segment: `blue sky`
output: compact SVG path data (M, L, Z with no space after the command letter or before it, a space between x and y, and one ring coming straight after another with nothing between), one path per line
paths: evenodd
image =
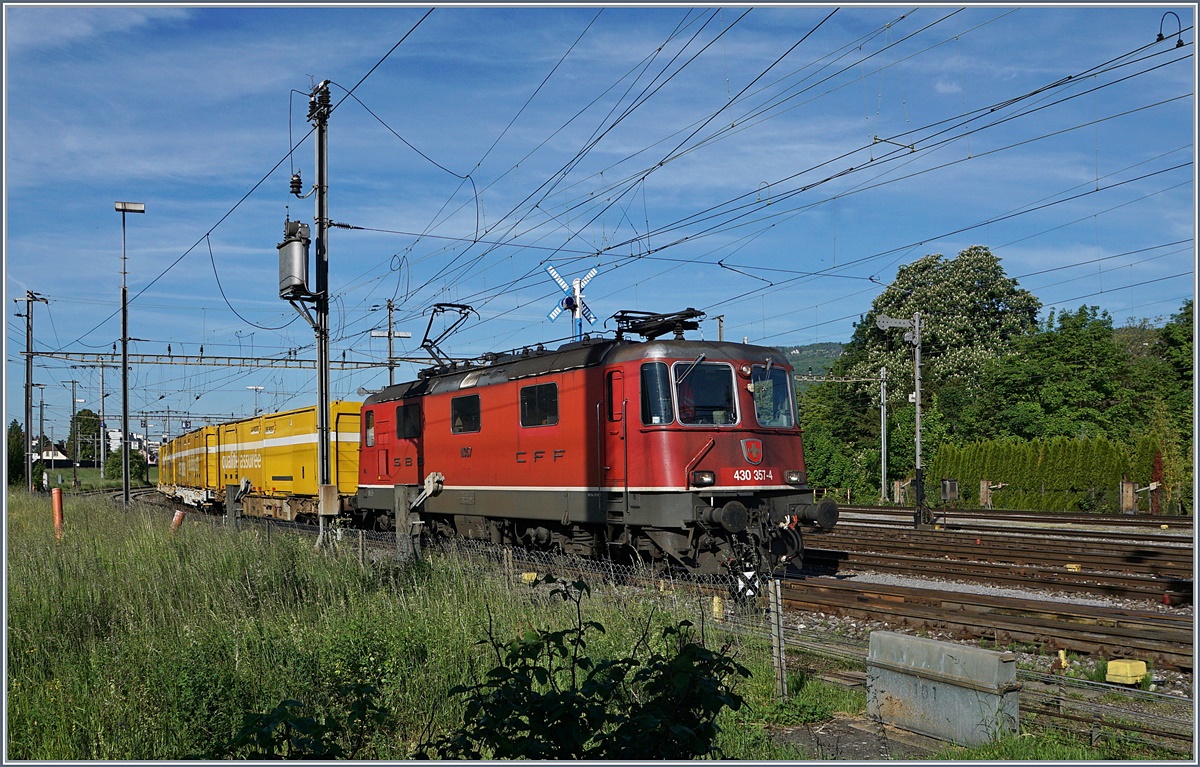
M416 354L435 302L469 303L479 312L442 346L460 358L570 337L569 318L546 319L561 293L544 270L551 264L568 279L599 270L585 292L600 332L614 311L704 310L704 337L715 338L720 314L728 337L776 346L848 340L859 317L905 262L982 243L1050 310L1098 304L1116 320L1169 317L1195 291L1195 6L986 7L918 6L616 7L238 7L5 5L5 156L6 422L22 418L24 303L12 303L30 289L50 302L35 305L35 349L44 352L110 352L120 336L121 227L114 200L144 201L147 212L127 219L131 352L270 357L314 357L312 329L278 293L277 250L286 216L311 222L314 202L289 196L288 177L299 168L306 190L315 178L306 96L314 81L329 79L335 109L329 123L331 218L361 229L334 229L330 239L332 357L385 359L386 301L396 302L396 329L413 333L397 353ZM260 408L283 409L316 401L310 371L138 365L131 377L131 411L188 413L197 426L208 416L248 415L258 385ZM99 410L98 371L39 357L34 380L45 385L47 429L66 434L73 378L83 407ZM387 370L332 372L333 396L348 399L387 383ZM120 405L118 374L110 368L105 381L110 425ZM404 364L395 373L405 381L418 366Z

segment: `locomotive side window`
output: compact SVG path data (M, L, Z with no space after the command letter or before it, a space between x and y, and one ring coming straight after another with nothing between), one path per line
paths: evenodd
M371 447L375 445L375 412L372 410L367 410L365 414L364 425L364 446Z
M479 432L481 427L480 422L480 402L479 395L469 395L451 399L451 417L452 433L458 434L462 433Z
M698 360L694 362L676 362L673 367L678 416L680 423L688 425L734 425L737 421L734 375L732 367L722 363L705 363Z
M520 423L524 427L551 425L557 424L559 419L557 389L557 383L549 383L524 387L520 388Z
M673 420L671 412L671 396L666 363L661 362L645 363L641 366L641 403L642 423L648 425L669 423Z
M796 401L792 392L791 377L784 368L774 367L768 370L765 366L753 366L751 377L752 387L757 422L760 426L774 428L791 428L795 423L793 403Z
M420 406L416 404L406 404L396 407L397 438L402 439L416 439L420 432Z

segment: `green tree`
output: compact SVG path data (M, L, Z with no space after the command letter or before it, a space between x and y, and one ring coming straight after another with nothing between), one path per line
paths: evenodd
M922 319L922 431L936 425L935 443L926 454L932 455L942 440L967 441L984 436L975 404L983 390L979 372L1034 330L1041 301L1006 275L999 259L984 246L971 246L950 260L939 254L929 255L899 269L896 279L873 302L871 308L856 325L852 339L830 370L831 375L868 379L853 383L830 383L815 387L805 394L801 409L815 418L803 424L811 430L819 419L832 441L851 453L879 448L879 386L875 382L882 367L888 369L889 429L900 432L894 437L889 432L889 479L911 476L916 461L912 446L911 408L907 397L913 390L913 350L900 330L880 330L875 323L880 314L907 320L919 311Z
M97 456L97 451L100 435L100 422L98 414L89 409L85 408L77 411L71 423L66 445L70 457L74 458L76 442L76 437L78 433L78 447L81 460L94 460Z
M7 473L9 485L20 485L26 482L25 471L25 457L26 445L25 434L18 421L14 418L8 427L7 442Z
M985 387L972 407L974 419L984 425L985 434L1031 439L1056 436L1079 437L1103 435L1124 441L1137 417L1136 393L1128 387L1128 359L1115 341L1111 317L1094 306L1084 306L1073 312L1052 313L1036 333L1019 338L1012 352L987 365L981 377Z
M136 450L130 450L130 483L148 483L148 464L144 456ZM109 453L104 464L105 476L110 479L122 479L122 451L118 449Z

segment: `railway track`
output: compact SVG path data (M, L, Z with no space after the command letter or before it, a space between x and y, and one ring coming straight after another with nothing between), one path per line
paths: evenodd
M1001 586L1042 590L1068 594L1097 595L1125 599L1139 599L1178 606L1192 603L1192 580L1168 579L1153 575L1119 574L1099 572L1074 572L1064 568L952 559L931 559L926 556L818 549L809 548L805 553L805 570L821 574L864 571L936 577Z
M1191 604L1194 573L1194 547L1190 535L1150 536L1140 532L1135 539L1113 539L1108 532L1076 531L1070 536L1048 536L1043 529L1023 530L1002 534L941 529L925 530L898 529L867 525L840 525L828 534L809 537L804 560L806 570L824 575L854 570L920 574L987 583L1010 583L1034 589L1159 601L1172 605Z
M1002 535L946 531L903 531L839 526L829 533L807 538L814 544L830 544L822 547L850 550L917 554L923 556L948 557L1040 566L1057 566L1078 565L1096 571L1113 571L1190 579L1194 568L1194 548L1190 541L1164 540L1149 540L1130 543L1101 536L1082 538L1049 538L1038 531L1023 531Z
M943 632L959 639L990 640L1001 646L1018 643L1035 645L1046 652L1062 650L1110 658L1131 657L1154 663L1156 667L1191 671L1193 666L1193 617L1135 610L952 591L855 582L842 579L811 577L785 581L784 604L789 609L857 617L889 624Z
M1002 522L1071 527L1096 527L1153 530L1167 530L1190 533L1195 529L1193 517L1143 514L1096 514L1061 512L1042 512L988 509L931 508L935 521L950 528L1011 529L1012 525L993 526ZM916 507L839 506L843 515L840 521L853 524L870 522L912 526Z

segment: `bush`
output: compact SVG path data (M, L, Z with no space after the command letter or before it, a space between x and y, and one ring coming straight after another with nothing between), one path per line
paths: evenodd
M130 467L130 482L148 484L149 467L144 456L138 452L131 450L129 459ZM109 452L104 463L105 476L109 477L122 478L123 470L123 456L120 450Z
M639 660L639 650L648 645L645 632L627 657L595 661L586 653L589 634L605 632L601 624L583 619L582 601L591 591L584 581L562 582L549 575L533 583L551 585L550 594L575 605L575 626L557 632L532 628L505 645L492 634L480 644L490 644L499 664L486 673L484 682L453 687L449 693L464 698L464 723L451 733L419 745L415 757L486 759L687 759L712 754L719 728L715 720L724 708L738 710L744 702L727 681L731 677L749 677L750 672L722 651L714 652L693 641L689 620L662 629L660 649Z
M230 742L221 747L209 758L284 759L352 759L366 746L371 730L388 721L388 713L376 703L377 689L371 685L352 684L342 686L338 692L339 703L348 709L344 721L332 716L319 719L303 714L304 704L294 700L284 700L270 712L245 714L242 728Z

